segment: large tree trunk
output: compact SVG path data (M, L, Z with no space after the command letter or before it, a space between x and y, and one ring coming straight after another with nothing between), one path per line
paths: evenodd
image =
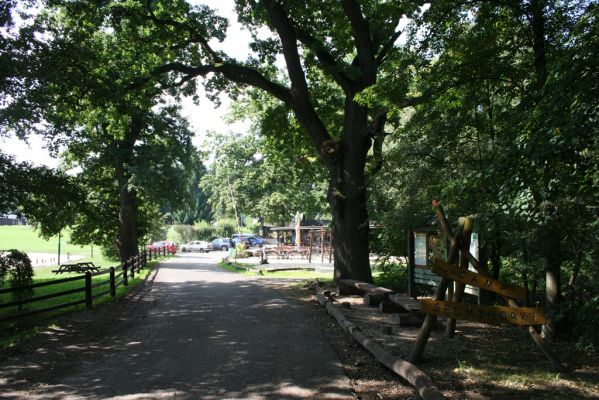
M134 117L129 128L125 133L124 140L116 142L116 154L114 155L115 163L115 176L118 184L119 196L119 236L118 243L120 260L125 261L133 256L138 254L138 220L137 216L138 208L137 194L135 189L130 188L131 175L127 168L130 164L133 158L134 152L134 146L138 138L143 127L142 119Z
M119 190L119 238L118 243L120 260L125 261L138 253L138 238L137 215L137 195L135 190L129 190L129 177L122 164L116 167L116 172Z
M368 133L367 120L367 108L359 105L353 101L353 96L348 96L345 107L344 129L334 167L330 168L330 176L328 196L333 218L333 233L335 280L344 279L354 279L359 281L371 283L372 277L369 261L369 221L367 207L367 194L365 178L366 156L371 143Z
M557 308L559 304L561 295L561 266L562 262L561 245L561 238L559 233L559 229L556 219L548 226L544 228L544 234L542 238L545 268L546 285L545 296L545 305L546 323L542 329L542 335L546 340L551 341L555 338L557 321L556 318Z

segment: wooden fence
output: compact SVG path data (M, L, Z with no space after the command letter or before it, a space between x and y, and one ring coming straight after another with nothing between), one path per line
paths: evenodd
M86 309L92 308L94 299L110 294L112 298L116 297L116 288L122 285L128 287L129 279L134 278L137 273L146 266L148 260L152 260L152 253L155 258L163 253L162 251L144 251L115 267L111 267L95 272L89 271L82 275L19 287L0 290L0 295L16 293L32 290L43 287L62 284L70 282L82 281L82 285L75 288L9 302L0 305L0 310L17 306L18 312L0 317L0 323L27 317L85 303ZM63 303L33 310L21 311L23 305L60 297L80 292L84 293L83 299ZM92 282L92 277L108 275L108 279Z

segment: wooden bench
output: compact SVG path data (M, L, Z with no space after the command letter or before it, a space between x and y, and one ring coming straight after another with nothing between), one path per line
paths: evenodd
M81 262L79 263L67 264L63 264L59 266L57 270L52 270L52 272L56 274L65 273L75 272L80 273L84 273L88 271L93 272L98 272L100 268L96 266L91 262Z

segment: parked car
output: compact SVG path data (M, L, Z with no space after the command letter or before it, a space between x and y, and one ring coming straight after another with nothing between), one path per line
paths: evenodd
M211 244L212 244L212 248L215 250L219 250L226 251L230 248L235 246L234 245L231 240L232 239L226 238L218 238L214 240L213 240Z
M182 252L188 252L197 251L202 253L211 251L213 248L212 243L211 243L204 241L191 241L190 243L184 244L180 247Z
M173 254L177 253L177 244L173 242L165 241L158 241L145 246L146 251L156 252L160 252L164 251L163 248L166 248L166 252Z
M233 234L232 237L232 241L237 245L242 242L244 243L248 246L257 246L259 247L265 244L265 240L261 237L257 235L253 234Z

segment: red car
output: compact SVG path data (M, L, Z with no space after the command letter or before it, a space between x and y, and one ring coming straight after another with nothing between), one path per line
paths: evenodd
M159 253L164 252L164 248L166 248L166 252L173 254L177 253L177 244L172 242L166 241L157 241L159 242L154 242L151 244L145 246L145 250L155 253Z

